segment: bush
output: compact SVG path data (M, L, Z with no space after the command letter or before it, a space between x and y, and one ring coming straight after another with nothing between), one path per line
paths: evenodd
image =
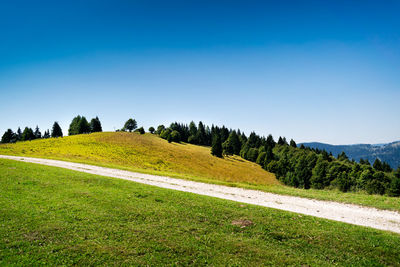
M167 128L168 129L163 129L160 134L160 137L164 139L168 140L168 136L169 137L171 133L171 129Z
M137 132L141 134L144 134L145 132L144 128L142 127L139 128L134 131Z
M179 143L181 140L181 136L179 132L175 130L173 131L172 131L170 135L171 141L172 142L174 142Z

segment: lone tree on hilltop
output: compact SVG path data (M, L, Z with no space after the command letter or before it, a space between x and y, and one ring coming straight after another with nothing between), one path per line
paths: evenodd
M123 129L128 130L130 132L131 132L137 128L137 123L135 119L130 118L130 119L127 120L124 125Z
M91 120L90 125L90 132L102 132L102 128L101 123L98 117L97 116Z
M54 122L52 129L51 137L63 137L62 129L61 128L58 123L59 122Z
M216 156L222 158L222 154L223 150L221 140L221 138L219 134L215 134L213 138L212 146L211 150L211 154L214 156Z
M153 127L149 127L148 131L152 134L155 132L155 128Z

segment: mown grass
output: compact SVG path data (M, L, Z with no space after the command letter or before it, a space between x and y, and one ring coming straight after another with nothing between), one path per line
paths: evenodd
M149 134L141 135L137 133L117 133L107 132L84 135L79 135L61 138L44 139L25 142L19 142L15 144L0 144L0 154L38 157L70 161L153 174L162 175L199 181L261 190L281 194L356 204L384 209L400 211L400 198L396 198L377 195L368 195L362 192L356 193L344 193L334 190L306 190L293 188L280 184L272 173L267 172L258 165L235 156L222 159L211 156L209 147L195 146L196 145L170 143L154 135Z
M122 180L97 176L58 168L0 159L0 265L114 265L229 265L244 266L277 265L315 266L338 265L378 266L385 265L398 266L400 262L400 236L392 233L271 209L203 196L153 187ZM231 223L240 220L248 220L253 223L245 228Z

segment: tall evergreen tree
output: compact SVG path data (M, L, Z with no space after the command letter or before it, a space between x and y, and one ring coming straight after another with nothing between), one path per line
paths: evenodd
M377 158L373 164L373 168L378 171L382 171L383 169L383 167L381 161Z
M281 137L281 135L278 140L278 144L281 145L287 145L287 142L285 137Z
M16 134L16 140L19 141L21 140L22 136L22 132L20 127L18 127Z
M82 115L81 119L78 124L78 134L81 134L90 133L90 125L86 118L83 116Z
M198 130L196 134L196 139L199 145L207 145L206 138L206 133L205 129L204 124L200 121L198 125Z
M241 148L241 143L239 137L234 129L229 135L228 139L223 143L223 149L225 154L229 155L236 154L234 155L239 155Z
M75 135L79 134L79 123L81 119L81 116L79 115L75 117L74 117L69 126L68 133L68 135Z
M8 129L3 135L1 141L1 143L12 143L16 141L16 134L14 134L14 132L10 129Z
M35 138L38 139L42 138L42 135L40 131L38 126L36 126L34 134Z
M49 130L46 130L44 133L43 138L48 139L46 138L50 138L50 134Z
M90 132L102 132L102 128L101 123L97 115L96 117L91 120L90 125Z
M290 141L290 146L296 148L297 148L297 146L296 142L292 139Z
M52 129L51 137L63 137L62 129L61 128L58 123L59 122L54 122Z
M23 131L21 140L23 141L27 141L34 140L35 138L35 137L34 133L32 129L28 127L25 127L24 131Z
M270 149L274 148L276 143L275 142L272 135L270 133L267 137L266 142L266 150L268 146L269 147L272 148Z
M213 156L222 157L222 153L223 151L222 147L221 138L219 134L215 134L213 137L212 147L211 149L211 153Z

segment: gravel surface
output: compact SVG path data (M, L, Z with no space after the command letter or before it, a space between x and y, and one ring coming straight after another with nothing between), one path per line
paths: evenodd
M0 158L10 159L15 160L58 167L104 176L118 178L169 189L187 192L256 205L283 210L347 223L400 233L400 213L392 211L383 210L355 205L326 201L315 200L304 198L274 194L260 191L197 182L154 175L144 174L121 170L63 161L24 157L10 156L0 155Z

